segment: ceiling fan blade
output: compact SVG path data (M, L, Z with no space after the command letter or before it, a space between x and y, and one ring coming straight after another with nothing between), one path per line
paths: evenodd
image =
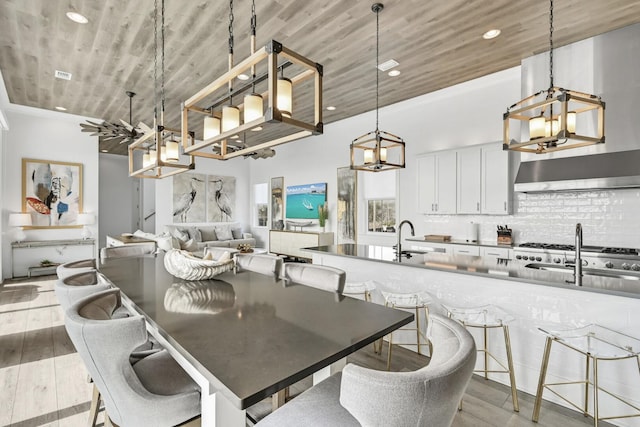
M125 121L121 119L120 118L120 122L127 130L127 131L131 132L134 128L134 127Z
M100 127L104 125L105 121L104 121L101 123L96 123L89 120L87 120L88 123L92 125Z
M144 123L143 122L139 122L137 126L137 128L141 129L143 134L145 134L153 131L152 128L151 128Z

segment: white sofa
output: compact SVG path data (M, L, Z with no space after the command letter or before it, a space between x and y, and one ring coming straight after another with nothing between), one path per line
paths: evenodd
M248 244L254 248L256 244L256 239L249 233L244 233L241 226L236 223L213 223L215 224L191 225L166 225L165 230L175 239L177 239L181 249L192 251L202 251L206 247L226 247L235 249L241 244ZM171 246L176 246L175 240Z

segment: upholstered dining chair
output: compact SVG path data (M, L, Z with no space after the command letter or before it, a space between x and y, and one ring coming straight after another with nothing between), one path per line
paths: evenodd
M68 333L104 401L106 426L114 424L122 427L148 425L159 426L196 425L200 412L200 395L198 387L165 350L154 353L132 365L128 357L133 350L147 340L145 321L141 315L112 320L111 315L120 304L120 291L116 288L90 295L74 303L66 312L65 325Z
M96 259L84 259L82 260L74 261L61 264L56 269L57 276L59 279L63 279L69 276L85 272L90 271L96 270Z
M283 278L287 280L307 286L328 291L335 292L341 295L344 289L346 278L346 273L342 270L328 266L300 263L285 263L283 270Z
M118 258L140 256L145 255L152 254L156 251L150 249L150 246L140 245L123 245L125 246L105 247L100 249L100 259L114 258Z
M414 372L398 372L378 371L348 364L341 373L336 374L306 391L256 424L257 427L282 427L303 425L309 427L334 425L343 427L356 426L450 426L457 411L459 402L471 378L476 359L476 349L474 339L462 325L450 319L437 315L432 315L431 340L433 344L433 353L429 365Z
M251 271L267 275L271 275L276 277L280 277L284 260L280 257L274 255L264 254L247 254L239 253L235 255L236 262L236 266L243 270Z
M91 294L112 288L111 284L99 273L95 270L81 272L58 280L54 285L54 290L57 298L63 310L67 309L75 302Z

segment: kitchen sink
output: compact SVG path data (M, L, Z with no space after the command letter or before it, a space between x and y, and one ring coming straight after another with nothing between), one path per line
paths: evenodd
M583 268L582 271L584 276L594 276L614 278L629 280L640 280L640 272L631 271L609 270L589 268ZM532 263L525 265L526 268L564 273L573 275L574 269L572 266L568 266L555 264L537 263Z

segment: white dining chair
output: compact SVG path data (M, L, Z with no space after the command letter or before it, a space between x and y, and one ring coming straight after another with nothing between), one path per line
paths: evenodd
M346 272L342 270L332 267L312 264L300 263L285 263L283 270L283 278L288 281L327 291L335 292L341 295L343 292L346 280Z
M242 270L253 271L261 274L270 275L277 277L280 277L283 265L283 258L274 255L264 254L247 254L239 253L235 255L236 266Z
M85 272L90 271L96 270L96 259L84 259L82 260L74 261L61 264L56 269L56 274L59 279L63 279L69 276Z

